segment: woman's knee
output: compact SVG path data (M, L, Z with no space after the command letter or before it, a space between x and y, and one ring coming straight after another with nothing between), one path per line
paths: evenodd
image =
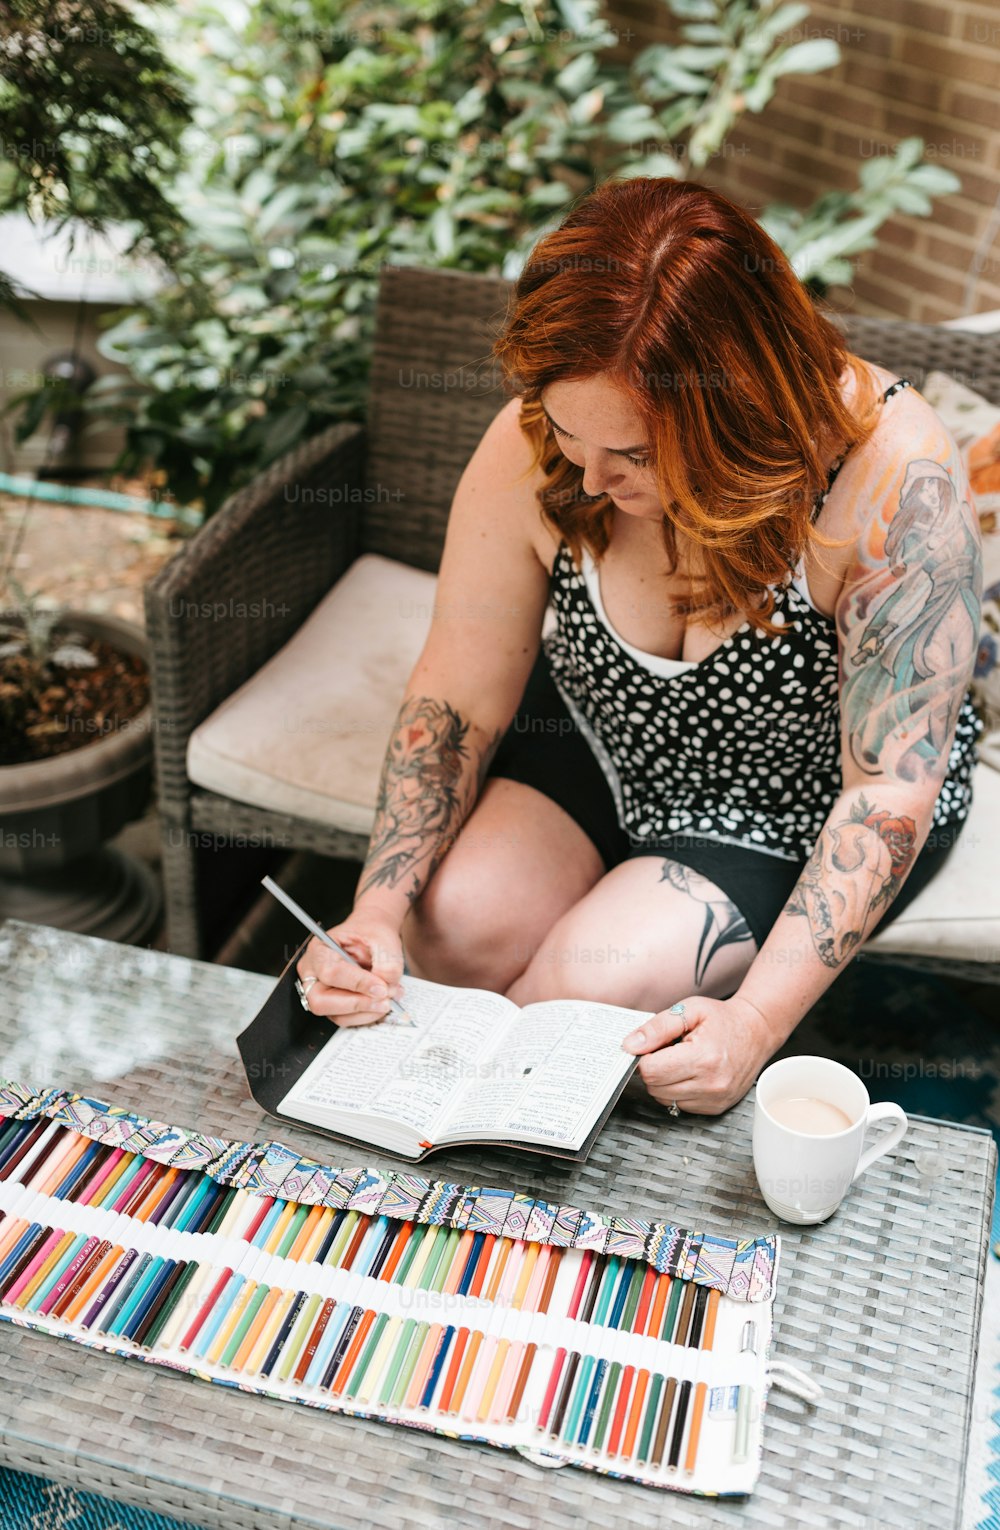
M508 927L510 899L469 859L453 854L446 857L408 913L403 926L402 937L408 963L415 975L448 984L496 989L502 993L524 967L530 953L522 955L513 932Z

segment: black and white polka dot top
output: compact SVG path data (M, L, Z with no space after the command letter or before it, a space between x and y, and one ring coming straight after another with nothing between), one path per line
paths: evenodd
M606 774L615 799L620 824L634 842L684 834L738 844L796 862L808 858L841 786L837 633L833 619L816 610L793 583L777 587L772 621L784 630L774 637L745 622L704 660L665 675L618 639L595 608L585 577L562 542L552 572L552 602L557 622L543 641L554 681ZM978 719L966 695L933 820L936 830L968 816ZM842 463L837 462L813 510L815 520ZM884 400L909 383L904 378L887 389Z

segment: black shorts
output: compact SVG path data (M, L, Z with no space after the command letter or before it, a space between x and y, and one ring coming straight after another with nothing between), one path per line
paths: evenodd
M720 888L744 916L759 949L787 901L806 862L785 860L765 852L684 832L663 839L635 842L619 824L613 795L605 774L564 703L552 679L543 648L530 675L520 707L495 754L486 778L501 777L532 786L562 807L586 833L603 859L606 871L628 859L651 855L667 857L699 872ZM915 897L940 869L958 838L961 824L932 831L901 889L879 922L880 928L890 923Z

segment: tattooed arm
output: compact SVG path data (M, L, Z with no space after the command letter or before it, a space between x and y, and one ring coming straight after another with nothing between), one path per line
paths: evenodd
M412 693L404 700L397 717L383 765L374 824L368 854L357 892L357 900L379 888L387 895L383 901L404 911L418 896L451 845L472 808L503 730L480 727L447 700Z
M943 431L935 441L933 431L918 454L889 477L880 512L861 530L836 609L840 654L841 744L843 787L789 901L741 988L741 995L778 1020L785 1036L875 927L898 892L928 834L938 793L945 775L957 719L971 674L978 640L981 575L977 522L958 452ZM797 967L799 982L780 994L771 974L777 959Z
M872 931L897 894L928 834L976 651L981 580L977 524L957 450L922 400L917 400L908 421L918 439L901 460L891 441L853 472L852 499L860 524L836 608L840 653L842 787L795 888L735 994L723 1001L696 996L684 1000L682 1012L663 1012L626 1043L643 1055L643 1076L655 1097L695 1112L718 1113L742 1098L759 1072ZM739 927L707 905L703 951L740 937Z
M403 966L400 932L406 915L449 850L474 805L492 756L516 709L539 646L550 578L536 546L538 517L532 453L519 424L519 399L502 409L483 437L460 481L451 510L429 634L408 683L384 757L372 836L351 914L332 933L367 970L353 966L314 940L298 962L300 979L311 979L308 1008L344 1023L367 1023L384 1013L386 991L399 981Z

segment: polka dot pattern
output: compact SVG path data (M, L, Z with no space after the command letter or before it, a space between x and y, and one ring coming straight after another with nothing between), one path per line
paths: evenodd
M701 663L668 678L653 674L623 648L597 614L582 576L563 542L554 561L552 596L557 622L544 644L556 683L577 708L608 755L618 777L621 827L636 841L690 832L797 859L808 858L841 785L837 634L833 620L818 611L790 584L776 589L774 620L783 630L774 637L745 623ZM966 695L933 821L934 828L959 822L968 815L978 719Z

